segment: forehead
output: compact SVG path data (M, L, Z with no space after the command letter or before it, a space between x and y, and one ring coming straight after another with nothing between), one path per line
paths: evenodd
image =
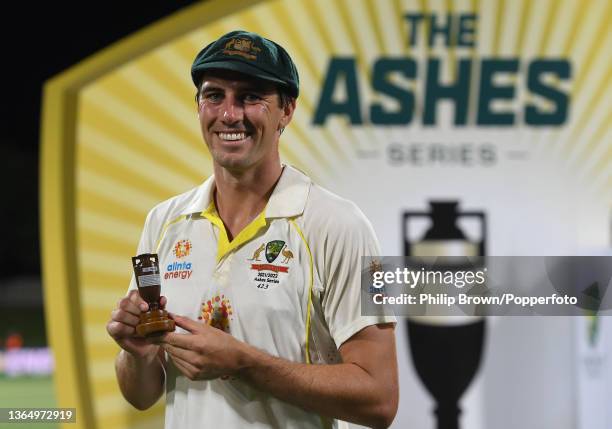
M276 92L276 86L272 83L243 74L231 71L212 70L203 75L200 88L204 90L208 88L234 89L235 90L248 89L266 92Z

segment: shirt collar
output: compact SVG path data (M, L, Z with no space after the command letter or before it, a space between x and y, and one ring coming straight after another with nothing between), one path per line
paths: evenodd
M310 190L311 182L310 178L300 171L293 167L286 165L276 186L270 198L266 207L266 218L280 218L300 216L303 213L308 195Z
M269 200L265 209L265 218L285 218L298 216L302 214L305 207L311 184L310 178L300 171L293 167L285 164L281 176ZM188 204L184 214L188 214L207 211L212 201L213 193L215 188L214 175L211 175L197 190L193 197L192 201Z

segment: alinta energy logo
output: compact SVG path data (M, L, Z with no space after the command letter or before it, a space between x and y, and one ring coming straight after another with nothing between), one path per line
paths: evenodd
M173 249L173 252L177 258L182 258L189 255L191 251L192 247L191 241L187 240L179 240L175 245Z
M165 280L174 279L184 280L190 278L192 274L192 263L189 261L173 261L172 263L167 265L164 277ZM193 247L190 241L186 239L177 241L173 248L173 253L177 259L182 259L189 256Z

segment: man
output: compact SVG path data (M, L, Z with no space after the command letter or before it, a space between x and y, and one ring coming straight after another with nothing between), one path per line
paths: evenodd
M397 411L398 389L393 318L360 316L360 257L380 253L372 227L355 205L322 189L296 169L280 164L279 137L292 119L299 91L298 72L286 51L277 44L254 33L237 31L226 34L200 51L192 66L201 130L213 160L214 175L197 188L158 205L148 215L137 253L159 253L163 301L180 329L153 341L134 336L139 313L148 307L138 296L133 279L128 296L120 301L106 329L122 348L115 364L120 387L127 400L140 410L152 406L166 389L166 428L219 427L267 427L296 428L339 427L338 419L373 427L389 427Z

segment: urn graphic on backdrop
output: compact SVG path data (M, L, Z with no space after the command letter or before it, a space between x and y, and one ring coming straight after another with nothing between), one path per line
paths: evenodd
M418 375L428 391L436 401L437 429L459 429L459 400L473 379L480 364L484 342L485 328L484 319L476 316L460 315L443 316L439 315L426 315L409 318L407 324L411 355ZM430 212L405 211L402 217L402 236L405 256L485 256L486 242L486 217L483 211L460 212L458 209L459 201L430 201ZM461 219L476 223L476 237L468 237L458 224ZM419 223L423 226L424 222L427 228L423 234L415 237L415 231Z
M481 211L458 212L458 201L429 201L431 212L415 211L407 211L403 213L402 229L404 242L404 256L484 256L486 239L486 220L485 213ZM479 237L471 240L467 238L465 233L457 226L457 220L470 219L475 220L480 224ZM411 240L411 223L417 219L424 219L430 221L430 226L419 240Z

